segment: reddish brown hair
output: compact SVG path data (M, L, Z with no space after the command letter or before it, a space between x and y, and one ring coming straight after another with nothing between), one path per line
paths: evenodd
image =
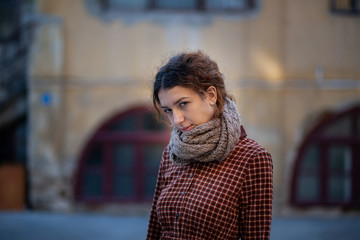
M170 58L170 59L165 65L161 67L156 75L153 87L153 103L159 118L160 114L160 101L158 95L160 89L169 89L178 86L191 89L203 97L206 91L210 86L214 86L217 91L217 105L216 118L221 114L225 98L232 98L226 91L223 76L220 72L217 63L209 58L210 57L201 51L181 53Z

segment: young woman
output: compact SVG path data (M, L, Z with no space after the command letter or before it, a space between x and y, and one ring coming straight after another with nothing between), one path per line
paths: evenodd
M236 106L225 90L224 79L218 68L217 64L201 51L180 54L172 57L166 65L162 66L156 76L153 91L153 102L158 114L162 111L168 118L173 128L171 139L162 156L148 228L147 239L207 239L225 240L238 239L246 240L251 239L261 240L270 238L273 190L272 179L273 168L271 156L266 150L253 140L247 138Z

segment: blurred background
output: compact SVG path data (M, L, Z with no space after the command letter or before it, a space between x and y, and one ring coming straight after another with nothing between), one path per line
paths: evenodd
M162 150L169 140L169 127L156 122L151 104L152 81L158 67L172 55L181 51L202 50L217 62L225 78L228 91L234 96L248 135L266 148L272 155L274 163L274 217L315 216L334 216L338 217L359 215L360 197L360 0L96 0L0 0L0 211L37 211L55 213L85 213L116 214L120 216L148 216Z

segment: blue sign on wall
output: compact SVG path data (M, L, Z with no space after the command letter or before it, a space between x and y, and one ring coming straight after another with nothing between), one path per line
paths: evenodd
M52 105L53 101L53 97L52 93L47 92L43 92L45 93L42 93L40 99L42 104L46 106L48 106Z

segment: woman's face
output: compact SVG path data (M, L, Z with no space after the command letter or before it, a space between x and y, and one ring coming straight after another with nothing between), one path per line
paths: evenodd
M217 99L216 88L212 86L208 88L203 98L197 93L191 89L178 86L174 87L169 89L160 89L158 96L159 98L161 107L169 119L172 125L183 132L188 131L194 127L203 123L207 122L213 118L216 108L216 101Z

